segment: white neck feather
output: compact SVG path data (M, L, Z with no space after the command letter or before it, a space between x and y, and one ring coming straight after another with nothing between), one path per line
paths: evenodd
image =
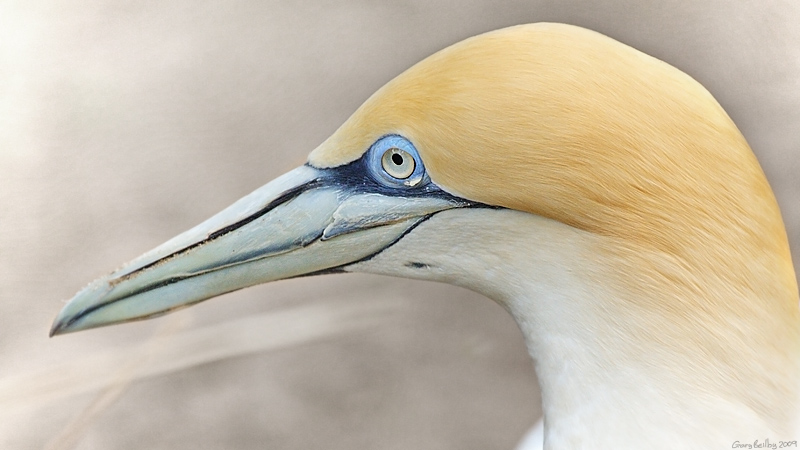
M545 448L615 448L730 448L736 440L745 443L799 439L790 423L770 423L736 396L736 390L748 388L748 374L717 373L719 365L707 364L701 353L690 348L692 341L681 341L680 333L665 331L662 339L653 339L653 317L643 318L645 312L625 310L631 305L615 300L627 293L615 292L607 277L614 268L596 254L596 244L603 238L545 218L508 210L448 210L429 219L398 243L370 260L354 266L349 270L442 281L478 291L500 303L512 314L524 335L540 381L545 419ZM408 262L424 262L423 269ZM785 363L796 368L796 359ZM783 362L775 361L777 371Z

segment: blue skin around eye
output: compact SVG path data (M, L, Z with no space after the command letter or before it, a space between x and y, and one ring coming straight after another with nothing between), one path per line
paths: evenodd
M489 207L489 206L457 197L444 191L432 181L426 173L420 157L416 149L410 141L398 135L386 135L377 140L359 159L343 165L331 168L319 169L319 177L305 185L303 189L314 187L333 186L341 186L344 192L351 193L372 193L391 196L400 195L410 198L417 197L435 197L448 199L463 206L478 207ZM402 149L415 159L415 170L409 178L403 180L392 177L383 170L381 160L384 152L391 147ZM405 182L420 177L418 182L410 186Z
M366 155L365 161L370 174L379 182L387 186L395 187L404 186L411 187L427 181L425 170L418 152L412 143L403 137L398 135L388 135L379 139L371 146ZM398 179L388 174L383 168L381 163L381 159L385 151L391 148L397 148L405 151L413 157L415 162L415 168L411 175L405 179Z

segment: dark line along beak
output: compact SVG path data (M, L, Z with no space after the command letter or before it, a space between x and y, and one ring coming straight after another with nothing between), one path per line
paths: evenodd
M213 217L145 254L118 270L93 282L74 296L57 316L51 330L51 336L102 326L158 316L234 290L262 283L335 269L368 258L393 244L419 223L438 211L468 205L462 200L446 195L412 195L369 188L348 178L346 171L303 166L285 174L241 199Z

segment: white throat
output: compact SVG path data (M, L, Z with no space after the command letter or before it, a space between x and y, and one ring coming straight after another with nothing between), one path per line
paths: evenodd
M512 314L524 335L540 381L545 423L545 448L671 448L731 448L734 442L797 440L800 434L790 435L791 425L773 423L738 399L737 388L747 386L746 374L719 374L716 366L705 367L697 352L687 351L679 330L666 331L661 338L651 325L659 318L642 318L639 311L630 311L607 280L611 267L596 254L597 244L603 238L542 217L510 210L469 209L446 211L433 216L393 246L369 260L352 266L348 270L439 281L466 287L494 299Z

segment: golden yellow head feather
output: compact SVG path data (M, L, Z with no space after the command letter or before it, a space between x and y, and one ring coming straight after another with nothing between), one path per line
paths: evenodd
M543 23L508 28L470 38L428 57L378 90L328 139L310 154L309 163L317 167L334 167L358 159L377 138L394 132L414 142L432 180L446 191L463 198L541 215L602 237L591 255L609 269L597 276L620 293L617 319L622 323L640 323L638 341L642 348L678 345L676 364L713 366L712 373L747 377L718 388L741 400L763 416L782 422L793 415L800 337L797 282L779 209L764 175L745 139L712 95L692 78L672 66L600 34L574 26ZM647 320L630 322L620 316L630 314Z
M600 34L574 26L544 23L507 28L473 37L434 54L395 78L370 97L334 134L309 155L310 165L331 168L358 159L379 136L395 132L414 142L433 181L448 192L472 200L541 215L607 237L617 252L624 251L633 259L640 252L662 255L701 278L718 277L742 284L741 288L749 292L769 290L782 313L797 315L797 287L781 217L770 188L750 148L729 117L707 90L686 74L665 63ZM655 269L667 278L671 269ZM690 277L683 277L683 284L694 284Z

